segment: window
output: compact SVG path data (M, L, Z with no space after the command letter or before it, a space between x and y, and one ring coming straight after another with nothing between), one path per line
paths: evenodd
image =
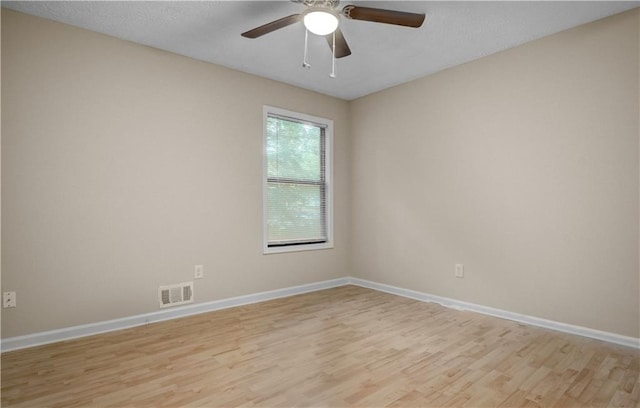
M264 252L268 253L330 248L333 247L332 236L332 222L331 149L333 121L265 106L264 115Z

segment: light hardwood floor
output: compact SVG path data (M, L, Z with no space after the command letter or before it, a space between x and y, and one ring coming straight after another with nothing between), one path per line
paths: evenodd
M360 406L365 407L402 406L527 407L638 406L640 398L640 351L467 312L463 312L353 286L348 286L256 304L65 342L2 354L2 405L27 407L220 406Z

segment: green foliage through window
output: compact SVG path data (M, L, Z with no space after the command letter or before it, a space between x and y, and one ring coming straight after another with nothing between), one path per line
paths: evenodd
M325 155L325 130L322 126L277 116L269 115L266 124L267 196L267 238L269 247L323 242L327 242Z

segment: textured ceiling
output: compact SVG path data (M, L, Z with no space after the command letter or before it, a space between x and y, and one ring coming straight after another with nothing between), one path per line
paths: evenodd
M240 33L284 16L301 12L306 6L289 1L115 2L66 2L13 2L3 1L1 6L203 60L344 99L350 100L570 28L636 7L640 3L607 1L599 2L463 2L397 1L342 1L340 9L346 4L427 13L427 19L422 28L414 29L376 23L342 19L341 28L353 52L351 56L337 60L337 78L333 79L328 76L331 70L331 52L323 38L311 36L309 48L311 69L302 68L304 29L300 23L255 39L242 38Z

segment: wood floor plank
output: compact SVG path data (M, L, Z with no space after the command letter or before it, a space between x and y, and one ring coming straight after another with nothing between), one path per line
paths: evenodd
M640 351L469 312L459 311L354 286L348 286L198 315L131 329L2 354L2 407L273 407L280 406L347 407L574 407L591 406L638 407L640 403Z

